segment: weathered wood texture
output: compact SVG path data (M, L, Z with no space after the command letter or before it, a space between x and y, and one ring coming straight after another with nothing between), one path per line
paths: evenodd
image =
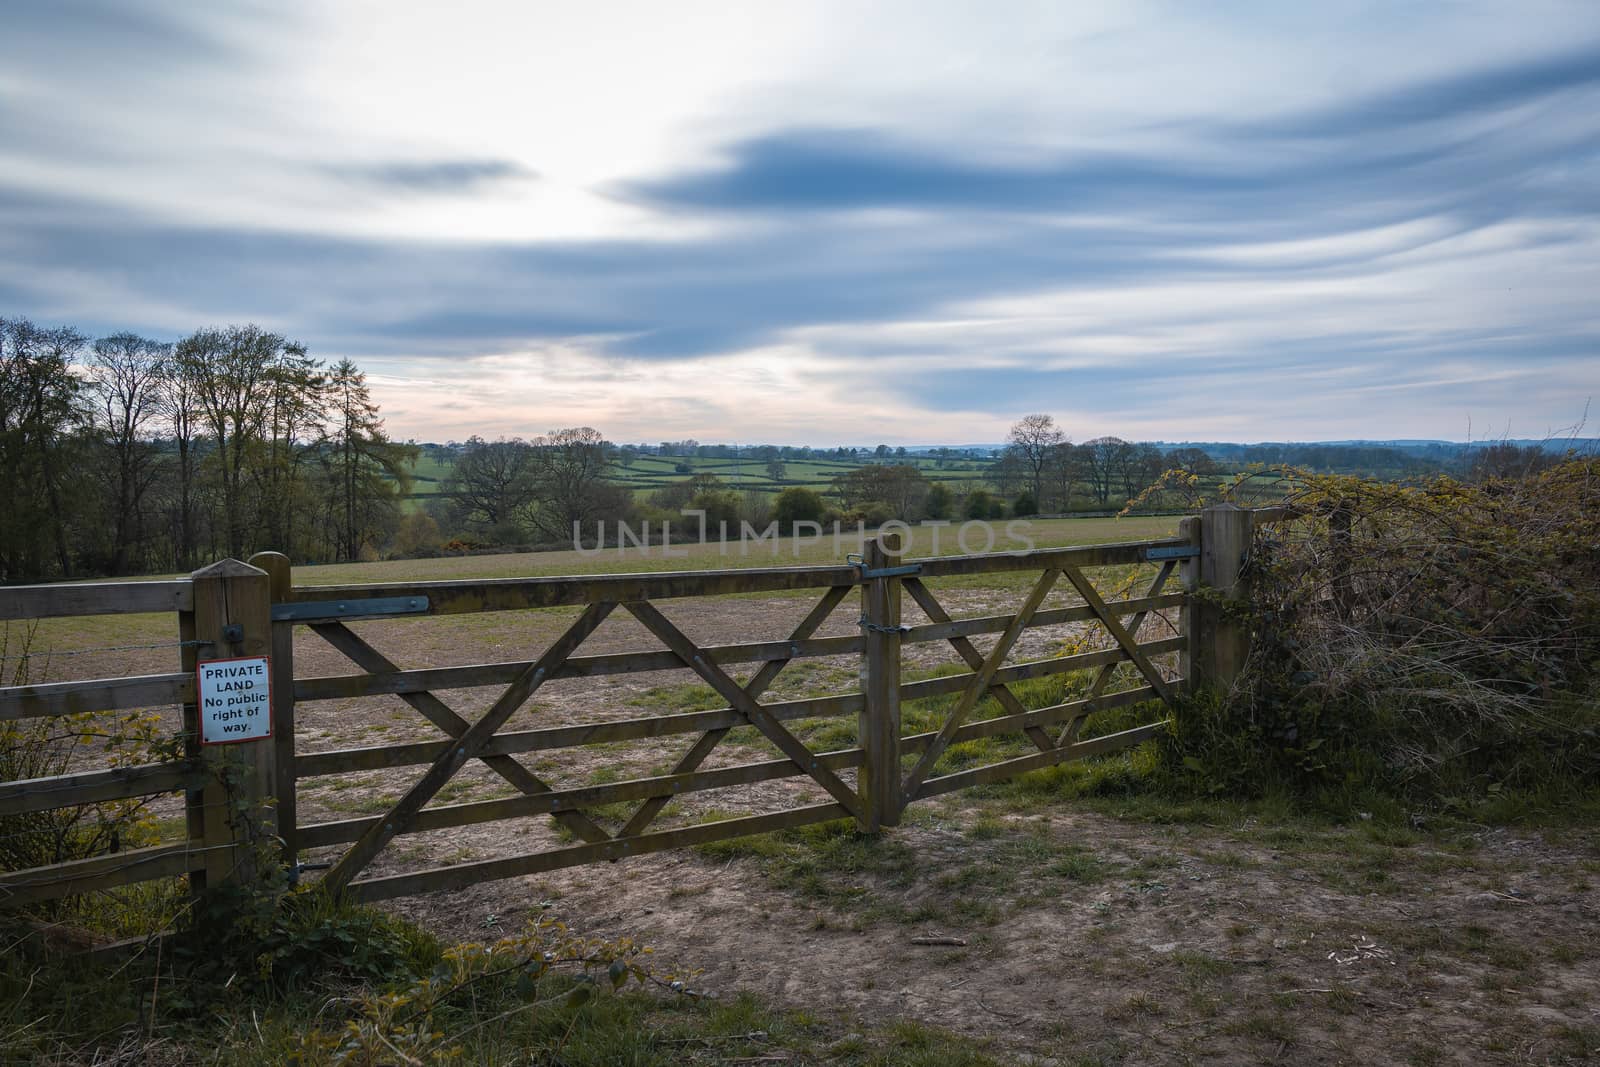
M168 673L115 679L100 679L51 683L0 688L0 721L114 710L130 710L192 702L194 698L195 680L192 673Z
M270 622L270 650L271 710L274 726L272 739L274 784L272 792L275 799L278 836L283 842L285 861L294 864L297 850L295 836L298 823L296 783L294 760L296 748L293 625L285 622ZM278 552L261 552L253 555L248 562L267 573L270 604L288 599L292 588L292 567L288 556Z
M255 847L261 836L270 838L277 834L277 812L272 802L277 780L273 737L208 747L200 756L216 773L201 790L190 794L190 809L199 808L200 839L206 850L203 871L206 886L214 887L229 880L254 878ZM201 660L271 655L270 582L267 572L238 560L226 559L193 573L193 626L197 641L206 642ZM230 636L230 627L238 627L237 637Z
M0 589L0 620L35 619L68 616L163 613L189 610L192 605L190 582L185 579L141 582L93 582L9 587Z
M1162 721L1083 741L1080 729L1093 712L1170 698L1173 687L1227 657L1184 636L1139 642L1136 635L1149 613L1175 607L1194 614L1187 589L1229 577L1214 559L1184 564L1185 593L1163 593L1169 562L1143 597L1105 604L1081 569L1144 563L1148 550L1195 544L1216 551L1228 536L1213 537L1208 518L1186 521L1177 539L918 560L916 575L874 574L901 565L897 542L872 541L862 566L776 567L713 571L295 588L287 559L273 552L214 565L184 581L37 587L0 591L0 618L175 610L184 646L182 673L0 689L0 720L182 703L191 740L198 728L193 671L196 660L271 654L274 738L199 751L178 762L0 784L0 815L189 788L189 841L0 876L0 899L23 903L150 878L192 874L196 885L247 875L247 829L215 777L218 760L238 763L250 790L243 807L276 798L277 828L291 862L298 850L350 845L325 882L362 900L435 890L847 817L868 831L896 825L905 804L924 797L1139 743L1165 727ZM538 660L402 670L335 618L310 624L366 673L322 678L294 678L292 622L270 623L271 603L426 595L429 615L586 605L578 620ZM720 709L501 733L506 720L546 680L688 668L727 701ZM362 869L395 836L531 815L554 816L585 841L543 852L386 877L362 877ZM297 752L294 725L296 702L396 693L447 735L436 741L312 753ZM664 599L808 589L825 593L787 639L698 647L653 603ZM697 739L666 773L597 785L553 789L513 758L516 753L697 733ZM430 768L386 814L301 825L294 801L299 778L412 765ZM674 796L804 776L831 794L831 802L665 830L647 829ZM1016 613L951 619L924 579L1020 571L1041 574ZM762 703L760 697L789 662L803 657L862 655L862 691ZM1005 665L1026 629L1085 622L1103 624L1116 647ZM578 657L575 649L621 603L665 647ZM428 806L463 763L481 759L522 791L517 797ZM1022 734L1040 751L991 765L934 775L950 745L1004 734ZM1076 670L1097 670L1086 698L1028 710L1007 685ZM948 641L970 672L907 682L900 676L903 645ZM858 747L813 753L783 723L857 714ZM705 760L734 727L754 727L777 751L776 757L704 770ZM902 737L899 711L902 702L948 695L957 699L939 730ZM507 687L477 723L458 716L434 693L478 686ZM863 632L821 639L814 634L850 590L862 589ZM641 803L613 837L585 813L604 804ZM1128 661L1144 676L1134 688L1103 692L1114 667ZM1064 576L1085 604L1045 610L1042 603ZM910 591L930 622L902 626L902 591ZM1184 655L1177 678L1164 677L1150 659L1174 651ZM742 687L723 668L739 662L762 665ZM972 718L985 696L999 703L999 715ZM969 638L1000 635L986 655ZM224 635L230 622L244 628L235 641ZM272 805L257 809L272 832ZM855 770L853 786L838 776Z
M899 824L902 806L899 788L901 719L900 698L901 672L901 579L892 575L870 578L862 588L862 621L865 643L862 710L858 714L858 739L866 755L856 781L862 809L858 828L869 833ZM865 572L899 567L904 541L897 535L886 535L869 542L863 557Z
M172 877L203 870L211 852L202 842L192 842L116 852L90 858L11 872L0 872L0 907L16 907L158 878ZM223 851L231 853L231 846L223 846Z
M1228 603L1244 601L1248 596L1245 565L1252 538L1252 513L1227 503L1205 508L1201 517L1200 589L1192 609L1191 682L1198 688L1226 691L1240 675L1248 650L1248 632L1243 622L1228 612Z
M0 783L0 817L137 797L198 787L206 780L206 773L194 762L185 760L163 763L120 767L35 779Z

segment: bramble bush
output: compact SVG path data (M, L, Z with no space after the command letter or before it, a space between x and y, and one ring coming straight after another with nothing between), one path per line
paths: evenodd
M1415 486L1286 470L1287 500L1300 517L1258 528L1247 569L1249 600L1238 608L1251 630L1251 654L1232 692L1199 695L1180 713L1167 753L1177 771L1217 792L1377 790L1412 803L1468 807L1514 795L1543 807L1559 805L1600 778L1600 459L1571 457L1542 472L1472 484L1441 477Z

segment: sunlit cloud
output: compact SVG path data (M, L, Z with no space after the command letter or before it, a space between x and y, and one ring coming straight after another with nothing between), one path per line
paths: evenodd
M224 6L24 0L9 6L0 49L0 313L171 338L208 324L253 321L365 366L393 433L423 439L513 435L589 423L613 438L924 444L997 440L1019 413L1049 409L1080 439L1105 433L1160 439L1463 436L1468 425L1564 426L1600 386L1600 11L1580 0L1506 13L1497 3L1391 9L1280 5L1268 18L1160 2L1016 6L1005 17L958 4L624 5L600 9L466 0L448 9L359 3Z

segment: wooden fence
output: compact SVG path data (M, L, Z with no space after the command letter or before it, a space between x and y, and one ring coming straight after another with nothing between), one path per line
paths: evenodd
M840 565L345 586L295 586L287 559L275 553L219 563L183 580L42 586L0 590L0 620L121 613L173 612L181 669L173 673L0 688L0 721L180 704L187 749L174 761L0 783L0 821L54 808L182 790L187 810L185 842L0 873L0 904L20 905L147 879L187 874L197 887L249 873L263 833L274 836L294 869L305 856L326 857L323 885L368 900L439 890L843 818L870 832L897 825L906 806L939 794L1142 743L1166 727L1164 718L1106 735L1084 736L1084 724L1097 712L1155 700L1170 704L1186 687L1228 683L1243 662L1243 634L1216 598L1191 596L1201 585L1239 596L1253 513L1223 505L1182 521L1177 538L1009 553L903 559L893 534L869 542L863 559ZM403 667L349 625L358 620L520 611L564 606L582 610L537 659L441 667ZM520 730L506 723L552 680L683 670L713 690L724 707ZM200 660L271 655L273 737L206 749L198 745L195 668ZM397 837L529 816L551 817L566 836L546 849L401 873L375 873L371 864ZM297 750L296 708L316 701L396 695L440 732L436 740L306 752ZM814 606L785 637L716 645L693 642L657 605L667 600L808 590L817 595ZM668 773L556 789L517 756L680 736L688 739ZM663 829L654 826L671 801L691 794L787 778L803 778L820 789L820 802ZM296 796L306 779L419 768L401 796L381 812L316 823L300 818ZM1010 614L954 619L929 584L942 579L1019 572L1038 575ZM851 691L764 702L761 698L791 662L838 656L860 657L860 685ZM1007 664L1025 630L1067 623L1098 625L1110 637L1109 648ZM586 639L618 611L634 618L659 644L651 650L578 654ZM296 676L293 628L306 627L356 666L355 674ZM1005 734L1022 736L1033 751L983 765L939 769L951 745ZM517 790L513 796L451 804L434 802L463 767L478 763ZM1013 690L1017 683L1074 671L1093 672L1081 697L1029 709ZM949 644L967 671L909 681L902 678L902 649L933 642ZM1146 564L1155 573L1140 596L1107 602L1084 571ZM852 747L813 752L790 727L798 720L856 717ZM774 757L707 769L706 763L732 729L755 729ZM937 729L906 735L901 704L926 698L949 700ZM486 712L469 721L438 694L488 685L503 688ZM859 589L859 626L847 636L816 636L830 616ZM1181 617L1176 635L1140 641L1141 626L1157 611ZM1121 663L1133 664L1136 685L1108 689ZM929 621L913 626L901 621L907 597ZM1076 594L1070 606L1043 607L1057 587ZM609 830L595 809L630 806ZM973 718L984 698L993 698L1000 714ZM727 668L760 665L742 684ZM1163 655L1179 665L1165 674L1152 660ZM972 637L999 635L985 653Z

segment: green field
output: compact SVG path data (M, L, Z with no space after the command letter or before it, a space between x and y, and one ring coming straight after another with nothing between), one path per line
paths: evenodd
M784 462L784 477L777 481L770 476L765 461L744 459L638 456L626 465L614 460L608 469L608 479L632 489L639 502L644 502L652 492L700 474L715 475L727 489L740 492L750 491L773 495L790 486L799 486L821 492L831 489L833 478L877 461L851 461L816 459ZM945 459L913 456L880 461L916 466L928 480L948 483L952 489L974 483L990 489L986 479L990 461L969 459ZM413 485L408 499L412 507L439 493L452 468L429 454L422 454L412 467ZM686 472L677 469L680 464L689 467Z

